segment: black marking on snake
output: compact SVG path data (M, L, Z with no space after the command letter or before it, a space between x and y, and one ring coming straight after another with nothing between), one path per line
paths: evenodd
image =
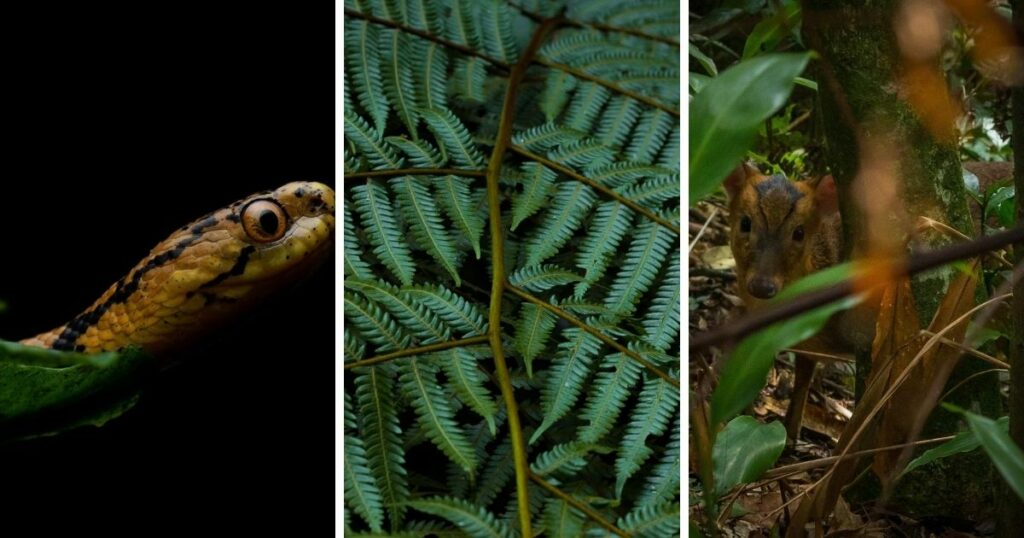
M216 285L222 282L231 276L235 276L243 274L247 265L250 256L256 249L253 245L248 245L241 250L235 264L229 270L218 275L209 281L201 285L200 289Z
M233 212L227 215L226 219L230 221L235 223L239 223L241 221L241 217L237 214Z
M294 196L297 198L301 198L305 195L305 191L301 186L294 191Z
M152 258L144 265L117 282L115 289L108 299L96 307L77 316L70 322L66 326L51 347L56 350L69 351L75 349L78 338L98 322L112 305L124 302L138 290L141 279L148 272L180 257L187 247L199 239L205 229L217 224L219 220L213 216L209 216L196 223L191 230L193 234L176 244L174 248L157 255Z

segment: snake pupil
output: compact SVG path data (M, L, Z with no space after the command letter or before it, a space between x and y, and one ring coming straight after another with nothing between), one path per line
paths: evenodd
M265 210L260 214L259 221L261 226L267 235L273 235L277 230L279 223L278 217L270 210Z

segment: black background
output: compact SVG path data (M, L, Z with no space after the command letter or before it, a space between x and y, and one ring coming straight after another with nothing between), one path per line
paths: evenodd
M166 4L39 6L6 12L5 25L15 29L5 37L4 171L0 183L0 296L9 306L0 317L0 337L16 341L62 324L87 307L176 228L253 192L303 178L334 184L334 5L320 3ZM334 524L334 261L308 281L189 351L179 366L165 370L148 386L137 408L102 428L85 428L65 435L0 447L0 533L6 534L20 518L43 536L57 524L89 530L185 531L282 532L292 535L327 534Z

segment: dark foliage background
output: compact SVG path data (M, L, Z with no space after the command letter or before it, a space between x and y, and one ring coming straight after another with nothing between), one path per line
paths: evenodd
M5 118L6 141L0 219L5 241L0 259L0 296L9 306L0 317L0 337L16 340L53 328L83 310L175 228L252 192L303 178L333 183L334 150L333 9L327 2L314 5L234 6L192 4L50 7L20 7L7 19L17 29L3 38L8 51ZM79 530L123 526L144 532L155 528L307 531L333 526L333 477L334 265L332 260L309 281L190 351L183 361L152 379L138 407L101 429L89 428L56 437L0 447L0 514L6 528L22 517L40 530L67 523Z

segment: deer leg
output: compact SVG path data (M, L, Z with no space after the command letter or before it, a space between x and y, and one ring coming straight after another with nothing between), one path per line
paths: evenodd
M804 411L816 364L814 360L798 355L795 360L795 374L794 385L785 419L787 438L795 441L799 435Z

